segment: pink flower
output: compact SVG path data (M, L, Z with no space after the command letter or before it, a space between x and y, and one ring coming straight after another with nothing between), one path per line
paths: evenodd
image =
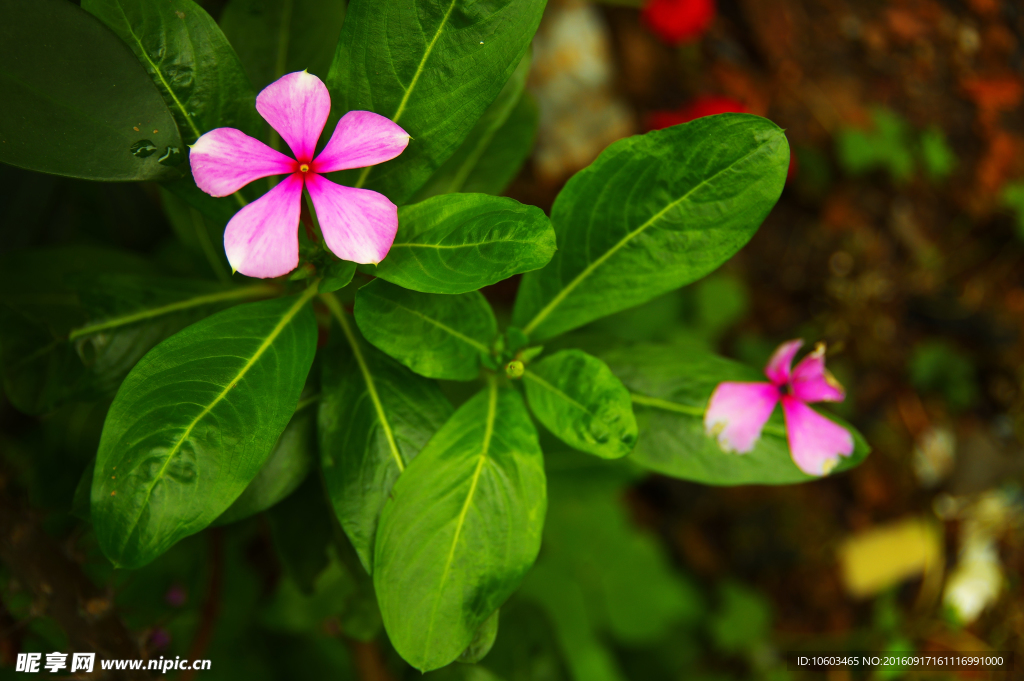
M388 198L374 191L341 186L326 179L324 173L375 165L396 157L406 148L410 136L392 120L368 111L350 111L341 118L324 150L314 157L317 144L332 108L327 88L319 78L304 71L287 74L265 88L256 98L256 109L292 149L294 160L234 128L216 128L201 136L191 148L190 163L194 180L202 190L216 197L228 196L257 179L285 173L289 176L259 199L242 208L228 223L224 238L225 250L232 268L248 276L266 278L287 274L298 265L298 230L303 188L309 191L327 247L340 258L359 263L378 263L388 254L398 227L397 208Z
M849 456L853 451L853 439L848 431L808 407L808 403L823 401L839 402L845 398L843 388L824 367L825 346L821 343L791 371L792 360L804 341L794 340L781 344L767 364L765 373L770 383L723 382L717 386L709 402L704 418L705 430L709 436L715 437L724 451L742 453L751 451L776 404L781 400L791 454L798 468L811 475L825 475L834 468L840 455Z

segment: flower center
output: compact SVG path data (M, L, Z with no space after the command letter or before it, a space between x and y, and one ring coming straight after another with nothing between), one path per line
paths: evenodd
M304 163L300 165L299 170L300 172L305 173L309 171L309 165L305 163Z

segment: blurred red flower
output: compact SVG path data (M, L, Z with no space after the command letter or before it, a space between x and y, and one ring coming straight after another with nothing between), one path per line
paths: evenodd
M697 98L674 111L655 111L649 115L648 126L652 131L691 121L706 116L724 113L748 113L747 107L742 103L729 97L706 95Z
M707 31L715 15L715 0L650 0L642 12L643 19L656 34L667 42L674 45L696 40Z

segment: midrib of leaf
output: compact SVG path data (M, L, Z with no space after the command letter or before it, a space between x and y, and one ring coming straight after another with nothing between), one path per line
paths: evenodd
M430 622L425 640L424 650L429 651L434 628L436 621L436 613L440 603L442 594L449 575L454 556L469 509L472 503L481 473L488 456L495 423L498 392L496 379L492 375L488 383L488 409L485 424L484 436L478 462L472 476L470 487L456 523L455 531L449 552L437 590L430 618Z
M376 389L375 382L364 357L360 346L337 298L333 293L321 294L321 298L341 327L353 352L355 358L367 387L367 391L373 404L393 458L400 473L404 473L405 465L400 454L388 419Z
M133 30L131 23L120 1L116 0L116 4L122 15L128 32L138 47L138 52L146 62L159 79L161 83L172 99L174 103L182 114L193 132L196 138L202 136L183 105L157 65L151 60L142 42Z
M677 403L667 400L631 393L632 402L639 405L682 414L689 416L703 417L707 409L699 407ZM785 437L786 433L785 429L767 423L763 428L763 432L781 437Z
M582 411L589 414L594 415L589 409L533 372L525 371L524 377L532 380L547 390L553 393Z
M73 341L79 338L110 329L127 325L179 311L214 303L243 298L266 296L271 295L277 291L277 287L270 284L259 284L224 292L198 296L147 310L143 310L72 330L69 335L68 341Z
M719 176L735 167L761 151L759 147L699 183L688 191L680 198L668 204L636 229L626 235L611 248L591 263L567 285L543 308L534 317L523 330L528 336L546 319L555 308L563 302L580 283L588 277L600 266L638 235L642 233L669 211L689 200L690 196Z
M122 549L136 530L146 507L157 484L163 477L171 461L197 425L234 389L306 303L317 293L319 278L303 292L295 303L287 311L253 354L234 377L214 399L192 421L168 452L164 462L147 488L144 502L138 506L139 510L129 532L125 534Z
M404 111L429 58L446 25L453 10L459 0L452 0L433 37L428 45L412 79L404 94L394 115L391 120L397 124ZM366 166L359 177L355 187L362 188L373 166Z
M400 309L418 317L442 330L443 331L472 346L483 353L487 354L491 351L487 346L426 315L420 312L389 300L391 304Z

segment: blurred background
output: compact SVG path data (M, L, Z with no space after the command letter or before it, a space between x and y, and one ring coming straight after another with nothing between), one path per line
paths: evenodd
M1019 0L633 0L551 0L535 41L529 89L537 110L536 147L506 194L548 210L563 183L618 138L716 113L739 110L765 116L786 129L793 153L786 191L754 239L726 267L693 286L591 325L579 337L641 341L688 340L760 367L779 342L797 337L829 344L829 364L849 396L836 410L866 434L874 453L851 473L797 486L716 488L644 473L627 462L618 465L556 451L547 456L551 498L543 554L519 593L502 610L498 642L480 666L457 666L430 677L485 680L803 679L824 676L786 670L784 651L1016 651L1018 670L1024 665L1024 189L1024 7ZM90 633L110 649L213 659L203 678L348 678L371 681L420 677L390 650L364 576L329 522L316 477L267 514L192 537L143 570L116 575L98 554L74 491L95 450L107 403L74 404L38 420L0 402L0 533L35 532L38 550L29 556L0 552L0 678L8 677L17 651L61 649L69 629L117 620ZM199 247L180 239L157 187L87 183L0 167L0 253L38 246L107 244L145 254L169 275L211 276ZM969 671L925 675L896 671L883 675L831 671L826 678L1024 678ZM508 315L517 283L512 279L484 292ZM30 587L32 573L51 576L50 594ZM200 2L217 19L226 1ZM283 529L298 519L306 530L300 537Z

